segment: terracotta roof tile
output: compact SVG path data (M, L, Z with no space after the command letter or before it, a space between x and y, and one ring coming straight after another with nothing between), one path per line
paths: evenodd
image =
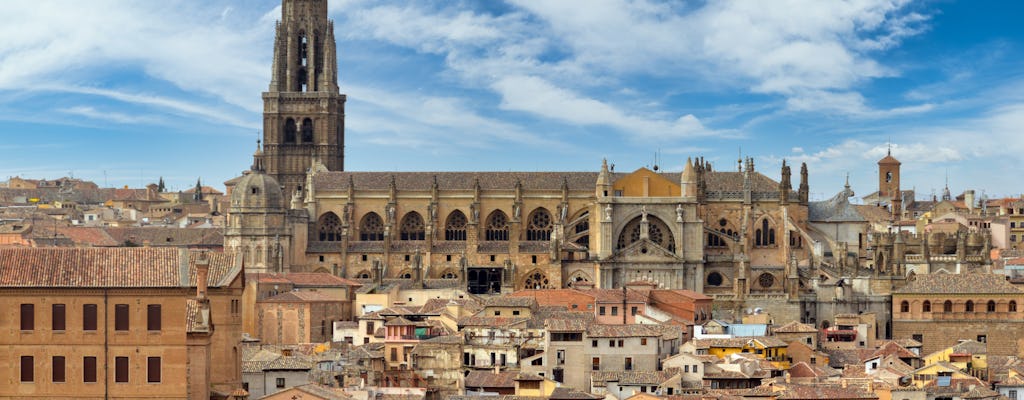
M504 371L497 373L490 371L472 371L464 378L464 385L466 389L483 388L514 388L515 384L515 378L518 373L514 371Z
M893 291L894 294L935 294L939 293L948 294L1024 294L1022 290L1007 281L1003 275L980 273L967 273L965 274L930 274L918 275L913 282L900 289Z
M341 302L346 300L336 296L317 291L296 290L279 294L275 296L259 300L260 303L301 303L324 302Z

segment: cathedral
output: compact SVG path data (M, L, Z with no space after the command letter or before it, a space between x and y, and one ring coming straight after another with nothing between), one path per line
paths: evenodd
M668 289L686 289L704 293L737 310L754 305L787 315L807 314L801 297L813 296L823 252L816 248L809 216L807 166L801 164L795 191L791 167L782 162L777 181L757 171L754 159L739 159L736 165L722 169L698 157L687 160L683 171L669 172L641 168L628 172L615 172L606 161L596 160L593 172L356 172L344 170L344 95L340 93L333 28L324 0L284 0L274 43L273 71L268 91L264 93L264 134L249 172L227 182L231 200L224 247L243 254L247 272L323 271L370 284L398 284L429 288L460 288L475 294L505 293L525 289L576 287L620 288L638 282Z

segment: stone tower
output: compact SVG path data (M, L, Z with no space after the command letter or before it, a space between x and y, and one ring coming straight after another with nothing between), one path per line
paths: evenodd
M879 178L878 195L879 200L885 199L889 199L892 211L892 215L897 218L901 215L902 199L900 185L900 167L901 163L891 155L891 149L884 158L878 161Z
M236 183L230 194L231 201L224 236L224 248L242 255L246 272L267 272L274 273L289 272L289 260L288 256L291 246L292 233L289 229L285 199L278 182L263 172L265 154L258 148L253 157L253 164L250 171L246 171Z
M276 24L272 74L268 91L263 93L264 109L264 150L266 173L279 182L287 195L302 190L306 171L318 159L330 171L343 171L344 133L344 107L347 96L340 94L337 79L337 57L332 21L327 18L327 0L283 0L281 20Z

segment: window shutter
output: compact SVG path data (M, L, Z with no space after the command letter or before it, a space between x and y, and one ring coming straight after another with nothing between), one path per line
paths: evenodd
M20 329L24 331L25 330L34 330L34 304L21 304L21 318Z
M157 331L161 330L161 305L157 304L151 304L147 306L147 329L150 331Z
M129 382L129 361L128 357L115 357L115 382L121 383L125 383Z
M147 367L148 373L148 383L157 383L161 382L161 357L148 357Z
M129 304L115 304L115 331L125 331L129 330Z
M21 356L21 382L34 382L34 360L33 356Z
M97 331L97 304L83 304L83 330L88 331Z
M66 330L66 311L65 304L52 304L52 331L62 331Z
M97 358L92 356L87 356L83 358L83 382L97 382Z
M52 361L52 382L65 382L65 356L53 356Z

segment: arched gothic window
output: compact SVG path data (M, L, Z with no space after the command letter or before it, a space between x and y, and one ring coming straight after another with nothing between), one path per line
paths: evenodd
M425 229L423 220L420 214L414 211L406 214L402 220L400 230L400 240L425 240Z
M320 217L317 224L317 228L320 241L341 241L341 230L342 230L340 218L332 212L327 212Z
M946 300L943 304L943 312L952 312L953 310L953 305L951 301L950 300Z
M370 212L363 217L360 226L360 240L365 241L382 241L384 236L383 222L380 216L374 212Z
M790 246L793 248L801 248L802 246L802 237L795 231L790 231Z
M589 211L585 211L574 220L580 221L571 230L577 237L574 241L575 243L584 247L589 247Z
M989 312L995 312L996 310L996 304L994 301L990 300L987 303L986 307L986 311Z
M908 301L902 301L900 304L900 312L901 312L905 313L910 311L910 306Z
M552 289L548 277L540 271L535 271L528 274L524 282L524 289Z
M452 241L466 241L466 234L467 218L461 211L457 210L450 213L446 221L445 232L445 240Z
M926 300L923 302L922 311L925 312L931 312L931 305L930 301Z
M974 302L970 300L968 300L965 304L965 311L968 312L973 312L974 310Z
M309 118L305 118L302 123L302 129L301 127L302 137L302 143L313 143L313 121Z
M1008 311L1011 312L1017 312L1017 305L1016 301L1011 300L1008 305Z
M675 248L674 237L669 227L660 219L652 215L648 215L649 230L648 233L651 241L668 250L674 252ZM638 216L625 225L618 238L618 249L622 249L639 240L642 218Z
M552 219L550 214L545 208L540 208L531 213L526 231L526 240L531 241L545 241L550 240L550 236L552 231Z
M292 118L287 118L284 124L284 143L293 143L297 141L297 126L295 120Z
M499 210L496 210L488 216L485 226L485 240L490 241L509 241L509 228L508 219L505 213Z
M298 74L294 91L303 92L307 91L308 75L306 67L308 66L308 39L306 33L300 31L297 40L299 48L298 55L297 53L298 60L296 60L299 67Z
M775 232L774 228L771 228L767 218L762 219L761 227L755 231L755 246L771 246L775 244Z

